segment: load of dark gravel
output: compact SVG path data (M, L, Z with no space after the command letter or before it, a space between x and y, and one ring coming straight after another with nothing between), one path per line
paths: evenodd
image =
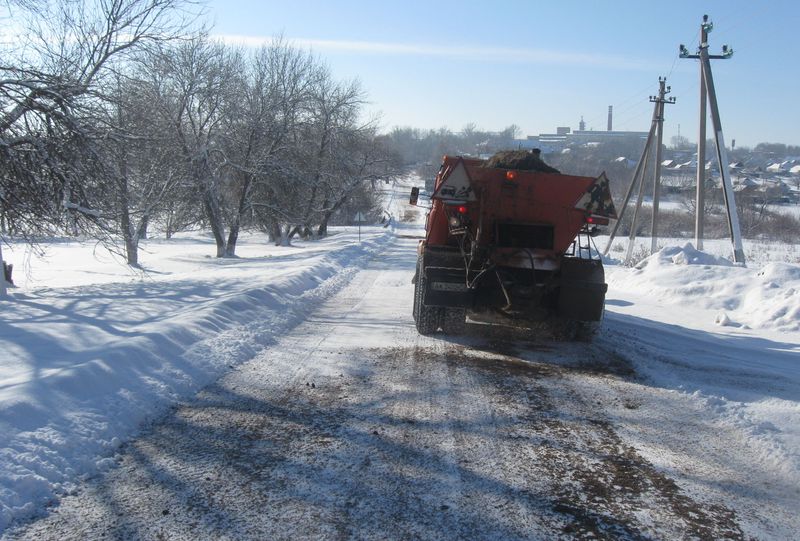
M483 167L524 170L551 173L561 173L558 170L546 164L540 157L540 149L533 149L531 150L520 150L502 151L498 152L486 161Z

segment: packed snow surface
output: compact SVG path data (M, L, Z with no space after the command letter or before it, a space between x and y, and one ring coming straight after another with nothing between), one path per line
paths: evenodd
M361 244L354 228L336 230L329 238L280 249L255 236L244 239L234 259L212 259L213 243L201 235L145 243L142 259L145 272L134 274L93 246L72 242L53 242L45 259L29 258L22 244L5 248L5 258L14 262L17 287L0 305L0 532L14 522L42 514L47 505L76 490L81 480L112 467L118 448L170 407L266 349L311 313L320 302L349 282L361 268L395 242L397 233L393 228L363 227ZM697 251L691 244L672 243L632 267L606 265L608 291L605 322L595 346L624 359L636 372L635 380L575 376L575 384L587 397L595 394L619 437L684 489L705 498L724 498L742 517L744 533L760 538L792 537L800 512L800 265L772 257L750 258L746 267L731 264L718 250ZM413 266L397 271L397 296L407 300ZM778 248L745 244L748 254L775 254ZM387 312L374 314L375 319L397 317ZM778 509L766 520L763 509ZM387 296L384 304L395 306L397 300ZM350 346L365 338L354 334Z
M305 317L317 302L334 292L390 239L390 230L379 227L363 227L361 244L356 229L337 230L327 239L282 248L271 246L263 236L246 237L238 249L240 258L212 259L213 245L204 235L144 243L144 273L132 273L110 256L91 245L61 242L49 246L49 257L33 264L27 274L19 264L14 274L20 289L12 289L11 297L0 302L0 532L13 520L33 516L59 495L72 492L80 479L108 469L114 451L146 422L161 414L169 405L189 395L254 354ZM24 260L25 246L14 245L9 258L12 262Z

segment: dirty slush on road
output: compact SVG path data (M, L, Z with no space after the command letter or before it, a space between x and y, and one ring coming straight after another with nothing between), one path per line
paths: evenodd
M590 371L597 379L633 375L626 362L590 346L581 346L592 361L564 363L557 346L476 339L461 343L433 342L388 348L362 347L345 359L339 351L317 352L325 368L304 366L283 380L256 366L245 366L199 394L142 437L125 448L118 467L101 480L89 484L79 495L65 498L60 507L18 536L29 539L372 539L701 538L743 538L733 513L724 507L695 501L618 439L598 404L587 403L569 387L569 374Z

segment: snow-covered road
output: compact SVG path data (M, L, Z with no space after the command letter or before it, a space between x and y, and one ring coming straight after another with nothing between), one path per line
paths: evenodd
M647 384L629 357L636 353L616 351L615 340L603 339L592 345L543 342L505 331L499 334L472 325L468 338L419 337L410 316L416 239L400 234L341 290L278 342L181 405L148 432L121 448L117 467L68 496L47 517L12 535L21 539L536 539L585 537L642 538L743 538L749 535L782 537L799 528L792 501L767 496L761 506L729 505L768 490L761 479L717 478L713 487L704 486L700 473L723 473L748 456L709 455L694 479L688 480L699 451L671 432L676 419L654 418L642 433L637 428L648 408L662 416L671 406L686 407L686 395ZM733 426L726 442L706 414L690 427L692 439L741 444ZM610 333L635 338L631 318L613 314L607 323ZM683 422L694 414L678 410ZM740 445L730 452L747 453Z
M415 249L423 215L403 202L410 185L422 182L412 175L386 190L387 207L396 218L391 227L367 227L361 244L353 227L291 248L268 247L257 235L242 245L243 258L217 261L206 256L208 241L196 235L177 241L151 241L146 252L147 276L131 277L112 263L87 258L74 243L55 244L51 270L41 262L35 269L50 288L23 285L0 313L0 535L7 539L484 539L616 538L623 539L795 539L800 527L800 266L787 259L755 261L746 269L686 246L671 245L632 268L606 266L609 289L604 326L593 344L553 342L528 333L470 324L466 337L418 336L411 317Z

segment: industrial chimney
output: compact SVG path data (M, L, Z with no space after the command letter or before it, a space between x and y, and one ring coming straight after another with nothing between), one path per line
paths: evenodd
M613 105L609 105L608 108L608 114L607 131L611 132L612 130Z

